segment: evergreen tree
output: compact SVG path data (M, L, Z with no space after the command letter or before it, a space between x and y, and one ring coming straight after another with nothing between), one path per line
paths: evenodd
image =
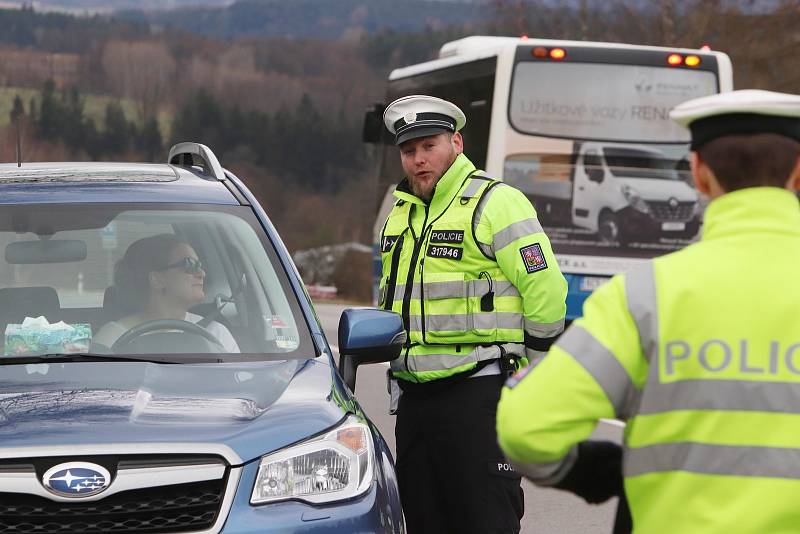
M84 149L92 160L98 160L102 156L103 150L103 145L101 141L101 137L98 131L95 123L93 119L87 118L83 125L83 129Z
M151 116L143 123L136 136L136 145L137 149L144 153L147 161L155 161L163 149L163 142L158 122L155 116Z
M55 89L55 85L52 79L48 79L45 83L42 92L38 115L36 125L36 130L39 137L49 141L55 141L59 135L59 125L61 121L61 106L56 96Z
M77 87L73 87L63 93L63 103L59 126L59 135L69 149L74 153L86 147L87 143L86 132L86 122L84 116L84 104Z
M13 101L12 109L10 112L10 119L12 123L16 122L17 120L25 114L24 106L21 97L17 94L16 94Z
M35 97L32 96L29 103L29 108L28 108L30 120L34 124L37 120L37 108L36 101Z
M103 139L103 146L105 154L116 155L123 153L129 148L131 139L131 125L127 120L123 109L120 103L116 101L112 101L107 104L105 112L105 119Z
M194 141L205 144L213 148L218 155L224 153L229 146L222 107L214 96L204 89L200 89L179 109L173 124L173 139L177 141Z

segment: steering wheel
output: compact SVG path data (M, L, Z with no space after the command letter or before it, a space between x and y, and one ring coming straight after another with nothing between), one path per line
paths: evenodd
M130 344L137 340L143 336L153 332L167 330L177 330L192 335L200 336L214 345L221 352L226 352L220 340L206 329L188 321L178 320L159 319L148 321L130 329L116 340L111 347L111 351L116 353L120 348Z

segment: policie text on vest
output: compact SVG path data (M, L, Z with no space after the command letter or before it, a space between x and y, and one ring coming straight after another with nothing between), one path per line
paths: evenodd
M680 340L668 341L665 346L665 370L667 377L686 370L687 364L691 365L694 358L707 372L720 373L730 370L751 374L777 374L784 368L793 374L800 375L800 343L788 344L772 340L767 347L765 342L758 345L746 339L741 339L735 345L720 339L711 339L704 342L698 347L694 347L687 342ZM764 362L763 351L769 351L768 368L754 364L757 361Z

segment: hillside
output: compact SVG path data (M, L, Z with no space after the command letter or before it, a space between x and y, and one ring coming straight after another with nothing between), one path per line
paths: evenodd
M25 6L31 6L39 12L54 12L77 15L108 13L123 9L132 9L153 10L172 9L193 6L223 7L231 4L236 0L33 0L0 0L0 8L19 8Z
M491 16L492 6L490 2L480 1L474 2L459 0L405 0L401 3L394 0L242 0L222 8L198 7L153 12L133 11L120 13L125 19L146 22L164 28L176 28L216 38L228 39L246 36L269 37L335 39L346 37L354 38L386 28L399 32L419 32L426 28L437 29L453 26L477 26Z

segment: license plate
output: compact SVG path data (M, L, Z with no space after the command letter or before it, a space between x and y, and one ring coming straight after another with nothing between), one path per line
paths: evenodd
M663 222L662 225L662 230L667 231L681 231L685 230L685 222Z
M608 281L608 278L604 277L587 277L582 278L580 282L580 290L590 292L596 289L604 283Z

